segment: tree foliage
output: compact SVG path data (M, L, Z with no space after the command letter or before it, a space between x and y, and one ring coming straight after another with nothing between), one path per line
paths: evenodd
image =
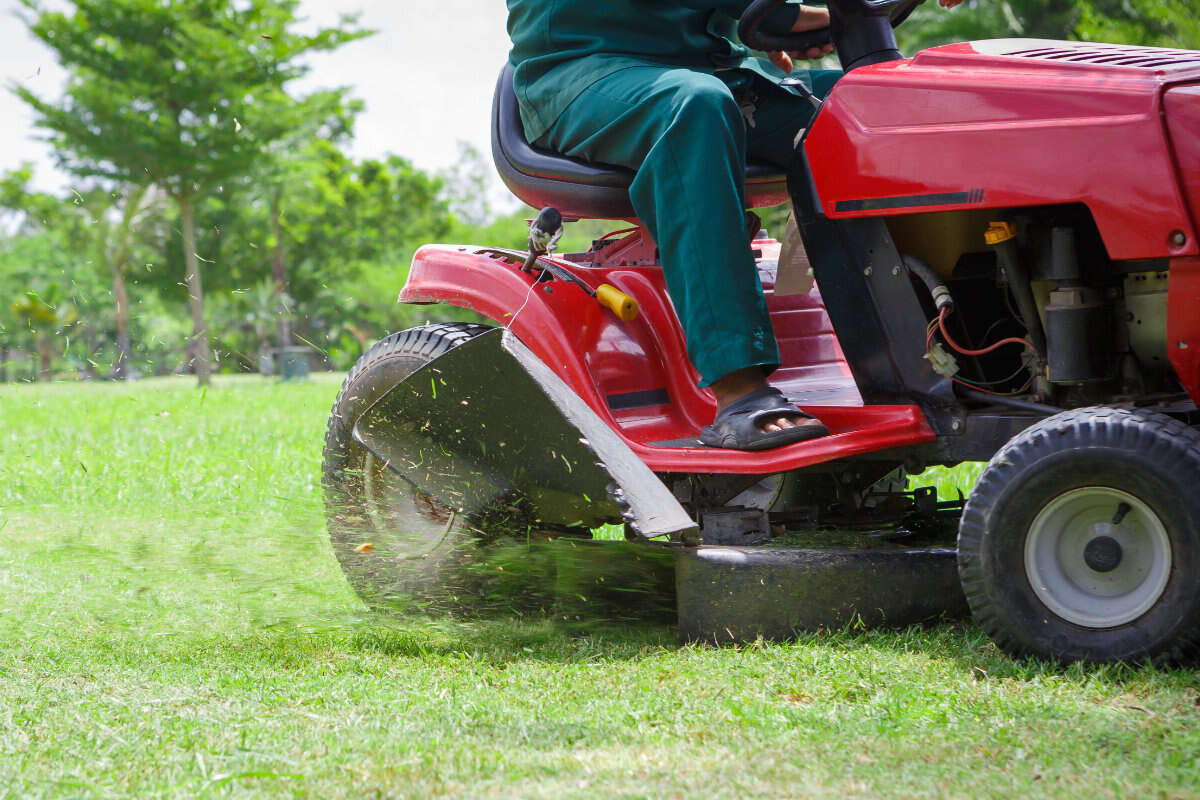
M343 17L342 26L301 35L293 30L297 0L254 0L236 4L218 0L72 0L72 13L49 10L41 0L20 0L31 15L24 18L32 33L54 51L70 75L62 101L48 101L19 85L15 92L39 113L38 127L46 129L62 166L79 175L96 175L118 181L157 183L176 198L212 190L223 181L246 175L269 147L304 120L309 109L286 95L286 84L308 72L300 57L314 51L330 50L367 32L351 28L353 17Z
M193 361L201 385L207 383L210 366L207 329L203 308L203 283L195 239L195 201L229 181L248 176L270 156L271 146L310 119L315 103L298 101L287 94L286 85L308 71L301 57L315 51L329 50L368 33L353 28L353 18L343 17L339 26L304 35L294 30L297 0L254 0L233 4L220 0L73 0L70 13L52 11L39 0L20 0L29 13L25 21L32 33L54 51L69 75L65 96L59 101L44 100L25 87L16 87L17 95L34 109L63 167L80 176L95 176L131 185L154 184L165 190L179 205L189 301L193 320Z
M1200 15L1193 0L1079 0L1080 17L1075 32L1079 39L1088 41L1115 42L1153 46L1192 49L1200 48Z
M949 11L926 2L897 32L906 53L949 42L1008 37L1090 41L1181 48L1200 48L1200 23L1193 0L968 0L962 5Z

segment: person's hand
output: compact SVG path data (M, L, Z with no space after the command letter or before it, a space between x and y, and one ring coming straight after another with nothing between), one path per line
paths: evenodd
M771 51L767 54L770 62L783 71L789 73L793 70L793 58L819 59L833 51L833 46L831 42L821 47L814 47L802 52ZM826 27L830 24L829 11L824 7L798 6L799 16L790 31L794 33L810 31ZM951 2L956 4L962 0L941 0L942 3Z

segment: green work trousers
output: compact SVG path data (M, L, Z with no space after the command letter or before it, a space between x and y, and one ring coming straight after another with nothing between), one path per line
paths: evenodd
M737 369L758 365L770 371L779 366L779 355L744 223L746 157L787 168L792 163L795 134L813 117L812 103L747 70L730 70L713 74L684 68L636 66L608 75L581 92L535 144L581 159L629 167L637 171L630 192L633 208L657 244L669 293L683 327L689 356L706 386ZM809 72L816 94L826 94L840 72Z

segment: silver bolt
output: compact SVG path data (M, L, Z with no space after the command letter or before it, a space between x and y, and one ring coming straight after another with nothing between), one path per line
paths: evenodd
M1176 247L1183 247L1187 242L1187 236L1181 229L1171 232L1170 239L1171 244Z
M863 274L868 277L870 277L873 273L873 268L869 266L864 269L864 270Z
M901 273L901 268L898 264L892 268L892 275L898 277Z
M957 432L961 430L963 426L962 420L956 419L952 421L951 427L953 431Z
M1178 341L1177 345L1179 349L1183 349L1185 350L1189 348L1188 342L1182 341Z

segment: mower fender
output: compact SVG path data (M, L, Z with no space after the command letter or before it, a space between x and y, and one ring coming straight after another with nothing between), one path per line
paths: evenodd
M481 314L515 333L581 397L594 408L606 408L605 403L579 354L591 331L605 323L603 309L581 289L558 282L536 283L534 276L519 269L525 257L514 251L441 245L425 245L414 256L408 278L398 298L399 302L417 304L447 303ZM571 320L571 329L564 328L563 320Z
M406 377L364 412L354 426L353 437L392 470L442 504L485 525L506 527L512 533L523 533L530 528L589 527L624 521L646 538L668 535L690 535L698 528L671 492L589 406L511 332L498 328L464 342Z
M532 276L518 269L523 260L518 253L492 249L435 244L422 246L415 254L406 282L398 297L400 303L421 304L446 303L474 311L506 327L523 305L538 305L538 298L530 295Z

